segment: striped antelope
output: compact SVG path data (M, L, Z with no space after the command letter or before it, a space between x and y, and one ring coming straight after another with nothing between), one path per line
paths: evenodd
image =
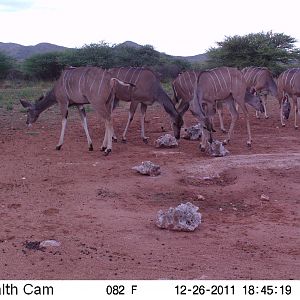
M180 130L183 124L182 117L177 111L172 101L163 89L157 77L150 69L134 67L122 67L120 68L113 68L109 70L112 76L135 86L132 88L119 85L116 88L115 93L116 101L120 100L130 102L130 106L128 120L121 139L125 142L128 128L133 118L138 105L141 104L141 137L146 144L149 137L145 137L145 129L144 125L147 106L157 102L161 104L172 119L175 138L180 138Z
M293 68L285 71L280 74L277 81L278 89L278 97L280 108L280 115L281 125L285 127L284 118L288 120L290 112L290 108L289 97L291 97L293 101L294 107L294 126L296 130L298 128L297 121L298 106L297 99L300 95L300 68Z
M20 100L21 104L27 109L27 124L30 125L36 121L41 113L54 104L58 103L62 117L62 127L59 141L55 150L60 150L63 144L64 137L67 121L69 106L76 106L79 112L84 130L86 134L90 152L93 148L92 142L88 130L85 111L83 105L86 104L91 104L100 118L104 119L105 123L105 135L101 149L106 156L111 152L112 146L113 124L112 126L111 114L114 97L114 92L118 84L126 84L112 77L108 71L95 67L81 67L77 68L72 68L64 70L52 89L46 95L42 97L33 104L25 100Z
M247 84L247 89L251 91L251 92L255 92L259 94L262 94L262 101L264 108L264 112L266 120L268 118L266 106L267 95L270 94L275 97L277 97L277 87L272 75L269 69L268 68L260 67L247 67L240 70L243 74ZM256 111L256 117L259 118L259 113L260 112Z
M174 102L179 102L179 105L177 109L182 115L189 108L189 104L193 98L195 85L197 78L202 72L200 71L185 71L177 76L177 78L173 81L172 86L174 93ZM216 105L216 109L218 113L221 127L221 130L225 133L227 132L224 126L222 114L222 104L224 103L228 105L230 110L229 111L234 119L235 112L232 107L232 98L230 98L225 100L217 101ZM246 91L245 96L245 102L253 107L257 110L263 111L263 108L261 102L257 97L253 97L250 93ZM211 111L211 117L215 114ZM220 74L215 73L216 76L220 76ZM218 78L213 77L213 80L216 80ZM222 81L224 79L221 77Z
M221 67L215 69L204 71L199 74L196 82L193 100L191 102L191 111L200 121L210 133L210 140L212 139L211 134L212 128L210 120L210 116L216 113L216 101L221 101L226 102L229 106L229 108L232 118L227 140L224 141L225 144L229 142L231 138L234 126L238 117L238 114L235 107L234 102L237 103L242 110L245 116L248 135L247 145L251 146L252 139L248 112L245 101L247 86L242 73L237 68ZM263 110L262 104L258 96L247 93L247 98L256 103L260 103L261 110ZM204 139L202 139L201 148L205 148Z

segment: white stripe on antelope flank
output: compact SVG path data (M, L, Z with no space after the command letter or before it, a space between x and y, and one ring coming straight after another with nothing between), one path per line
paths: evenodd
M256 80L257 80L258 83L260 78L262 75L263 75L265 70L261 70L259 71L259 75L258 75Z
M103 81L104 76L106 72L107 71L103 71L102 74L102 76L100 84L98 88L98 95L100 93Z
M134 84L137 85L137 83L143 70L144 69L140 68L139 71L138 75Z
M119 75L121 71L123 68L124 67L120 67L119 69L116 77L119 78Z
M213 83L212 85L213 85L215 91L215 95L217 95L217 88L213 77L209 71L208 73Z
M220 86L220 91L224 90L223 89L223 88L220 81L219 77L215 70L212 70L212 71L216 78Z
M70 94L71 94L70 82L72 75L72 73L68 71L68 74L66 76L66 86L67 94L70 101L71 98Z
M91 91L93 86L96 80L96 78L95 76L91 84L90 89L90 93Z
M67 72L66 70L63 76L63 83L64 89L69 100L70 98L70 97L67 90L67 85L66 87L67 83L66 81L67 79L68 70Z
M187 76L185 72L183 75L183 77L185 84L187 93L189 94L189 90L188 85L186 80L186 76Z
M255 82L254 80L255 78L256 77L252 74L256 74L257 70L256 72L256 68L252 68L252 69L249 74L249 79L248 80L250 84L251 82L252 86Z
M220 69L220 73L223 80L225 84L225 89L229 90L228 89L227 81L225 79L223 75L223 73Z
M125 75L125 78L123 80L124 82L128 81L126 79L129 72L132 68L131 66L127 71Z
M250 70L250 67L248 67L247 66L246 71L244 75L244 79L245 78L247 82L249 81L248 74Z
M80 77L78 86L79 90L79 94L81 95L82 94L81 91L81 83L82 79L85 75L87 71L86 69L86 71L82 73Z
M230 88L232 91L232 78L228 68L227 66L227 70L230 80Z
M295 77L297 73L297 72L296 70L291 78L290 83L290 87L293 88L294 86L295 81Z
M287 86L287 84L289 73L294 69L290 69L285 72L286 73L286 77L284 86Z
M132 83L133 78L137 69L138 68L135 68L129 81L127 82Z

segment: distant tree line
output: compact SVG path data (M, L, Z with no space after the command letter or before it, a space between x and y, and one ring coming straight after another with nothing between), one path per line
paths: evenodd
M191 68L191 64L185 60L175 59L171 56L156 51L151 45L147 45L135 48L126 46L111 46L103 42L98 44L90 44L78 49L70 49L63 52L52 52L44 54L40 54L34 55L19 64L8 56L4 54L0 56L0 69L1 79L16 75L18 77L28 78L42 80L56 80L60 75L62 70L69 66L77 67L84 66L96 66L106 68L129 66L138 67L148 67L152 69L164 80L175 77L180 71ZM2 68L1 60L5 63Z
M19 63L3 53L0 53L0 79L11 78L16 78L46 80L54 80L58 78L65 67L70 66L78 67L81 66L97 66L105 68L128 66L139 67L143 66L152 68L164 80L176 77L179 72L189 69L207 69L220 66L230 66L240 68L251 66L256 66L267 67L276 75L280 74L284 69L291 67L300 67L300 50L295 47L296 39L282 33L262 32L261 33L251 34L240 36L236 35L231 37L226 37L224 41L217 43L218 47L210 48L207 52L208 60L203 63L193 64L183 59L178 59L156 51L151 45L147 45L139 47L130 47L122 45L115 45L111 46L104 42L96 44L90 44L78 49L71 49L64 52L56 52L34 55L23 62Z

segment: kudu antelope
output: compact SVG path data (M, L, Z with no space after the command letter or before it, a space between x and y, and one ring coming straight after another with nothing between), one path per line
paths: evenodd
M118 84L127 85L117 79L112 77L108 71L95 67L81 67L77 68L72 68L64 70L52 89L46 95L42 97L33 104L25 100L20 100L21 104L27 109L27 124L30 125L36 121L41 113L54 104L58 103L62 117L62 127L59 141L56 147L57 150L60 150L63 144L64 137L67 121L69 106L77 106L81 119L84 130L86 134L89 147L89 150L93 150L92 141L89 134L87 124L85 111L83 105L86 104L91 104L99 117L105 120L105 135L101 149L105 155L110 154L112 147L112 143L113 127L111 118L111 114L114 97L114 92Z
M248 111L245 102L245 98L248 98L252 102L258 103L262 106L261 101L258 96L247 93L247 85L242 73L237 68L221 67L215 69L204 71L198 75L193 97L191 104L191 111L199 120L210 133L210 140L212 128L209 116L216 113L216 101L226 102L229 106L229 108L232 118L227 140L223 141L227 143L230 141L235 123L238 117L238 114L234 104L237 103L242 110L245 116L248 135L247 145L251 146L252 139ZM202 138L201 148L203 148L204 141Z
M179 102L177 109L182 115L189 107L189 105L192 100L194 96L194 91L198 76L204 71L185 71L177 76L177 78L173 81L172 86L174 93L174 102ZM233 108L233 98L229 96L225 99L221 100L216 98L217 101L215 107L218 113L220 121L221 129L224 133L227 132L224 127L223 119L222 114L222 104L224 103L229 106L229 110L231 114L232 119L236 118L236 109ZM263 107L260 99L254 96L247 91L245 93L245 102L250 105L254 107L256 110L263 111ZM226 87L226 82L224 76L219 72L219 68L211 71L211 80L215 86L221 83ZM211 118L215 113L213 109L208 113ZM231 72L230 69L225 73L231 75L227 72ZM212 127L212 131L214 131L213 126ZM227 70L227 68L224 69Z
M264 67L247 67L240 70L243 74L247 84L247 88L251 93L255 92L261 95L262 95L262 103L264 107L264 112L266 120L268 118L269 118L266 107L266 102L268 94L272 95L273 97L277 97L277 87L272 75L269 69ZM256 117L259 118L259 111L256 111Z
M118 85L115 91L115 99L125 101L130 102L130 106L128 120L121 139L125 142L128 128L133 118L138 105L141 104L141 137L145 143L148 139L145 135L145 129L144 125L145 119L145 115L148 105L151 105L155 102L160 103L171 118L175 137L178 139L180 138L180 130L183 124L182 116L177 111L172 101L163 89L157 77L150 69L134 67L123 67L119 68L113 68L109 70L113 77L120 79L120 80L134 85L133 89L124 86Z
M290 106L289 97L291 97L293 101L294 107L294 126L296 130L298 127L297 123L298 105L297 98L300 97L300 68L293 68L285 71L280 74L277 81L278 91L278 97L280 108L280 115L281 125L285 127L284 118L289 119L290 110Z

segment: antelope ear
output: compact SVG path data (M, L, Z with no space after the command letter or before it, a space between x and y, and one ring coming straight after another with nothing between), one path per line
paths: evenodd
M25 100L21 99L20 102L24 108L28 108L32 106L33 105L29 102Z

